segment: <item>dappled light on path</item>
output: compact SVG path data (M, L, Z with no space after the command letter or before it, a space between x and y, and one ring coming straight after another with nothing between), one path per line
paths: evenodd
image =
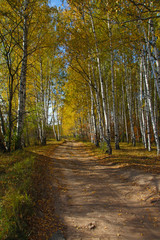
M59 217L59 220L63 226L63 234L67 240L93 239L111 239L135 240L139 239L152 240L150 239L158 240L160 233L160 223L159 212L160 206L159 202L152 202L151 199L152 195L156 196L156 185L152 188L150 188L145 185L140 185L132 179L133 172L129 170L127 171L111 164L100 163L98 159L94 157L82 143L71 142L67 142L58 147L53 153L48 153L50 156L50 164L53 164L52 185L56 194L55 189L58 189L58 197L54 196L54 214ZM53 235L56 230L53 229Z

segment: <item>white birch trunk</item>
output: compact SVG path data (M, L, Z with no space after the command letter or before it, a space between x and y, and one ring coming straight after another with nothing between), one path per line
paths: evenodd
M128 108L129 114L130 123L131 135L131 140L134 147L136 143L135 138L134 128L133 124L132 111L132 107L131 92L129 90L129 84L127 80L127 68L125 59L124 57L124 61L125 75L125 83L126 87L127 101ZM130 83L131 85L131 82Z
M91 86L91 117L93 132L93 141L96 146L99 146L98 135L96 123L96 119L94 111L94 98L92 88Z
M120 149L119 144L119 136L118 125L118 121L116 113L115 95L115 88L114 71L114 61L113 57L112 40L112 33L110 23L108 20L109 37L110 41L110 56L111 60L110 58L111 66L111 77L112 89L112 93L113 109L113 115L114 125L115 141L115 149Z
M149 108L147 98L146 90L146 86L144 86L144 92L145 104L145 108L146 122L147 135L147 139L148 147L147 146L149 153L151 150L151 138L150 127L149 112Z
M149 118L149 114L148 103L146 102L147 105L146 110L146 118L147 128L147 132L148 146L148 150L150 153L151 149L151 140L150 127Z
M94 65L91 65L92 71L92 73L94 84L96 95L96 105L98 116L99 127L100 141L103 137L103 132L101 120L101 115L100 104L100 100L99 91L95 77L93 66Z
M138 128L139 124L139 120L138 107L138 101L135 97L135 108L134 106L135 110L135 114L136 128L136 138L139 143L140 141L140 136Z
M91 114L90 121L91 129L90 127L91 131L90 131L91 133L91 142L95 144L97 146L99 146L98 135L96 123L96 120L94 110L94 97L92 88L92 84L90 70L90 66L88 67L89 77L89 82L90 80L89 84L90 90L91 106Z
M60 140L60 135L59 122L59 109L57 105L57 138L59 142Z
M146 133L146 127L144 115L143 97L142 95L143 83L143 76L142 71L143 73L142 69L143 71L142 66L142 58L140 58L140 85L139 100L139 117L141 132L142 136L142 140L144 144L145 148L147 148Z
M90 139L91 143L94 143L94 129L92 119L91 113L88 112L88 117L89 125L90 135Z
M122 93L123 97L122 95L123 105L123 111L125 124L125 128L126 138L127 143L129 143L128 131L127 120L126 112L125 103L124 89L123 83L122 85Z
M147 36L144 28L143 27L143 31L146 44L147 51L148 55L151 65L154 78L156 87L157 88L157 92L160 99L160 73L158 72L159 70L160 72L159 65L158 61L156 61L157 67L157 72L155 68L155 67L152 55L151 54L151 50L150 43ZM158 56L156 55L155 54L155 59L156 57L157 56L157 60L158 60ZM156 47L155 45L154 52L156 48ZM152 36L153 39L152 40L155 38Z
M110 106L109 99L110 101L109 96L108 84L108 80L106 78L106 94L107 106L107 110L108 124L109 133L111 130L111 126L110 113Z
M106 109L107 109L106 106L106 101L104 91L104 83L102 77L102 73L100 61L99 54L100 54L99 51L97 40L95 29L94 23L91 11L90 9L90 14L92 29L95 41L95 45L97 56L97 61L99 76L101 92L102 98L102 102L104 118L105 126L106 136L107 137L103 136L104 139L107 143L108 149L108 153L111 154L112 152L112 150L110 142L110 134L108 126L107 112Z
M157 105L157 94L156 87L154 84L154 116L156 127L158 127L157 122L158 124L157 117L158 110Z
M43 70L42 61L40 57L40 74L41 90L41 107L42 105L41 113L42 117L41 118L41 143L42 145L46 145L46 123L45 108L45 103L44 88Z
M159 155L160 154L160 150L159 139L156 125L155 121L154 116L152 105L150 93L149 83L148 79L146 66L144 56L144 52L142 55L142 63L144 72L144 76L146 89L147 100L148 104L151 117L151 119L154 135L155 140L157 148L157 155Z
M55 108L53 104L53 101L52 103L52 118L53 128L53 132L56 140L58 141L58 138L57 133L55 127L55 119L54 112Z
M159 57L158 50L156 44L155 32L154 30L153 21L151 20L149 20L151 33L152 39L152 44L154 51L154 56L157 68L156 74L157 72L157 77L158 93L160 99L160 66Z
M24 9L23 16L24 20L23 25L23 56L21 69L20 80L19 96L18 111L17 131L17 136L16 149L24 147L23 146L23 139L22 137L24 125L25 108L26 98L26 80L27 62L27 45L28 27L28 18L27 14L28 2L29 4L28 0L24 0Z

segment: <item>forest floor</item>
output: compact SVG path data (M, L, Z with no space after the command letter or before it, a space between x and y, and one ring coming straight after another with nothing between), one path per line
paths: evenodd
M156 164L151 166L147 166L149 159L143 159L146 163L141 164L138 168L139 163L133 165L134 161L134 156L130 156L131 164L119 162L115 156L109 156L105 154L98 155L93 152L89 146L82 143L69 141L60 145L55 149L52 145L48 148L35 151L37 168L37 174L34 178L35 190L34 195L37 200L35 205L34 214L29 221L31 227L31 231L29 240L99 240L113 240L117 239L126 240L160 240L160 234L160 165L155 158ZM122 156L120 151L119 156Z

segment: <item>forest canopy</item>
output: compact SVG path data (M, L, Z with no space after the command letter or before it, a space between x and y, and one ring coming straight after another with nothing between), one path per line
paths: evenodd
M50 6L47 0L0 0L0 125L0 147L4 152L22 148L31 144L40 144L45 145L47 138L54 137L58 140L62 137L72 136L77 138L89 140L98 146L100 142L107 142L108 153L112 153L112 141L116 149L120 149L120 141L132 142L135 147L136 142L142 142L145 148L151 151L151 146L156 145L158 155L160 151L159 141L160 129L160 53L160 6L159 1L129 0L124 1L100 0L68 0L66 7L59 8Z

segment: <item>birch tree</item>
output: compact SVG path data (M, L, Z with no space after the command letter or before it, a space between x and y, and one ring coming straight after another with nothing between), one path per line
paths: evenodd
M28 30L29 22L28 24L29 12L28 6L29 4L29 0L24 0L22 7L23 8L22 12L23 24L23 53L21 71L20 78L19 97L18 112L17 131L17 137L16 148L22 148L23 146L23 140L22 136L24 124L25 111L26 99L26 81L27 65L28 47Z

